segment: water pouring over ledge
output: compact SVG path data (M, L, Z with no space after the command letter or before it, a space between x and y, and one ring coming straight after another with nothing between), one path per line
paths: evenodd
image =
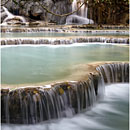
M2 6L3 10L4 11L0 14L3 16L5 15L6 16L3 20L1 25L5 25L5 26L9 24L7 23L11 21L11 24L13 24L13 22L17 22L24 23L26 22L26 20L23 16L19 16L15 15L8 11L8 9L6 7Z
M123 82L123 83L127 82L128 84L129 80L129 64L127 63L115 63L111 64L106 64L98 67L96 73L91 73L86 81L68 82L55 84L51 86L47 86L43 87L43 86L34 88L30 87L21 88L13 90L3 89L1 90L2 110L2 123L28 124L33 124L47 120L59 118L72 116L83 111L84 110L89 109L93 106L96 101L102 97L104 90L104 84L107 83Z
M90 19L88 19L88 6L87 8L88 0L87 3L84 4L79 11L72 15L68 16L66 20L66 24L94 24L94 21ZM78 9L84 2L84 0L73 0L72 5L72 12Z
M7 124L2 124L2 125L1 129L4 130L73 130L71 129L80 130L129 130L129 119L128 121L129 115L129 84L111 84L113 85L106 86L105 92L104 99L99 102L90 110L76 115L70 118L63 118L59 120L53 120L46 122L39 123L34 125L29 125Z

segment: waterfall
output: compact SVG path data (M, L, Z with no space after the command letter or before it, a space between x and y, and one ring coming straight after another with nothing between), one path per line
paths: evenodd
M103 77L105 83L110 83L121 82L125 83L123 82L129 82L129 64L127 63L121 63L123 64L119 63L113 64L115 63L111 64L106 64L98 67L97 69Z
M94 21L90 19L87 18L88 14L88 7L87 6L88 2L86 5L86 3L80 8L81 9L72 15L68 16L66 20L66 24L94 24ZM84 0L73 0L72 5L72 12L78 9L80 6L81 5L84 3Z
M1 92L2 94L2 104L6 104L2 109L2 122L5 123L31 124L33 124L47 120L59 118L64 117L70 117L77 113L81 112L81 111L90 107L95 103L97 99L96 97L97 93L97 89L94 87L99 88L96 86L98 85L93 83L95 79L90 76L89 80L87 81L71 82L63 83L59 83L54 85L49 89L43 86L39 87L31 87L19 88L14 90L10 90L10 91L5 93ZM9 97L7 98L4 97Z
M23 38L1 38L0 43L1 41L1 45L15 45L26 44L30 44L34 45L41 44L41 45L43 44L48 45L46 44L55 45L61 45L77 43L94 43L92 42L96 43L94 42L98 43L96 42L103 43L116 43L129 44L129 38L113 38L97 37L87 37L71 38L72 39L67 38L63 39L65 38L62 38L58 40L54 38L44 38L38 37L40 38L36 37L38 38L30 38L27 37Z
M25 23L26 22L25 18L21 16L13 15L13 14L9 12L7 8L3 6L4 7L2 7L4 12L7 16L3 21L1 25L7 25L8 21L15 20L19 21L20 22Z
M9 12L7 8L3 7L4 10L8 17L9 18L13 18L15 16L13 14Z
M106 83L123 82L129 82L129 64L127 63L115 63L111 64L107 64L97 67L97 73L95 74L90 74L87 80L85 81L67 82L59 83L52 85L47 86L31 87L26 87L14 89L15 90L3 89L1 91L1 105L2 103L1 114L2 114L1 119L2 123L28 124L33 124L44 121L52 119L55 119L63 117L70 117L77 113L79 113L83 111L84 110L88 109L94 105L94 103L102 97L104 92L104 82Z

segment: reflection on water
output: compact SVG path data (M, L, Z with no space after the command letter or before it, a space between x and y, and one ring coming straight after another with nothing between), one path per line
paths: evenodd
M130 48L126 47L117 46L109 44L84 44L86 45L82 45L74 46L76 45L60 46L32 46L28 46L6 47L1 49L2 73L2 84L17 84L32 83L36 83L50 81L66 78L67 76L71 75L71 71L74 67L76 65L100 61L128 61L128 53L129 49Z
M30 33L26 32L28 33L22 32L24 33L19 32L15 33L16 32L11 32L9 33L1 33L1 37L3 38L7 37L7 38L22 37L66 37L70 36L68 37L73 36L107 36L105 35L110 36L129 36L129 33L127 32L123 33L119 32L118 34L118 32L114 33L110 32L102 32L104 33L100 32L96 33L98 32L93 33L95 32L91 33L77 33L79 32L75 33L69 33L55 32L32 32Z
M128 117L129 119L129 92L129 84L115 84L107 86L106 87L105 94L104 99L103 99L99 102L90 110L82 113L70 118L64 118L47 122L42 123L35 125L2 125L2 130L74 130L72 129L77 130L128 130L129 122Z

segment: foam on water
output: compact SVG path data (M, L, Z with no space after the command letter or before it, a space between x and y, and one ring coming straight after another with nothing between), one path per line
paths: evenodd
M24 47L45 47L43 46L53 48L66 47L82 46L94 44L92 45L109 45L107 46L112 45L118 46L120 45L115 43L110 43L102 42L96 43L98 42L94 42L92 43L77 43L65 45L63 44L58 45L54 45L46 44L48 45L44 44L40 45L42 44L38 45L34 44L26 44L12 45L8 45L0 46L0 48L16 47L21 47L19 46ZM128 46L127 44L121 44L120 46Z
M91 110L83 112L83 113L76 115L73 117L67 118L63 118L59 120L54 120L38 124L34 125L2 125L2 130L73 130L71 129L80 130L128 130L129 123L128 119L129 107L129 84L111 84L113 85L106 86L106 89L104 99L103 99L96 104Z
M0 46L0 48L14 47L21 47L19 46L24 47L24 46L27 47L25 46L30 47L45 47L43 46L53 48L66 47L80 46L83 46L92 44L95 45L93 44L97 45L95 44L104 45L110 45L108 44L113 45L117 45L113 43L73 43L75 44L63 45L64 44L56 45L49 45L51 44L45 45L46 44L42 45L28 44L14 45L8 45Z

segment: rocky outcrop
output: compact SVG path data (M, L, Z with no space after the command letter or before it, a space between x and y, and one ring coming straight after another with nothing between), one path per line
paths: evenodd
M21 0L23 1L19 0L16 0L17 3L12 3L14 2L10 1L5 5L9 10L10 11L14 14L18 14L24 16L28 18L28 20L32 19L33 20L41 20L45 21L52 22L56 23L61 24L65 23L66 17L59 17L46 12L42 7L41 5L44 5L48 9L53 12L57 14L64 14L70 12L71 12L71 5L70 0L42 0L38 3L39 2L34 2L31 0L27 1ZM2 0L2 3L6 2L4 1L6 0Z
M129 22L129 5L128 0L111 0L107 1L107 0L102 1L94 0L89 0L88 5L88 18L93 20L94 22L94 24L128 24ZM60 24L64 24L66 20L66 17L62 17L56 16L46 12L39 4L37 1L27 0L14 0L17 2L8 1L7 4L5 0L2 0L2 4L5 3L6 3L6 4L4 6L8 8L13 14L17 15L21 15L27 17L28 19L35 20L40 20L57 23ZM40 0L40 4L45 6L46 7L51 11L57 14L65 14L71 12L72 12L72 1L70 0Z

